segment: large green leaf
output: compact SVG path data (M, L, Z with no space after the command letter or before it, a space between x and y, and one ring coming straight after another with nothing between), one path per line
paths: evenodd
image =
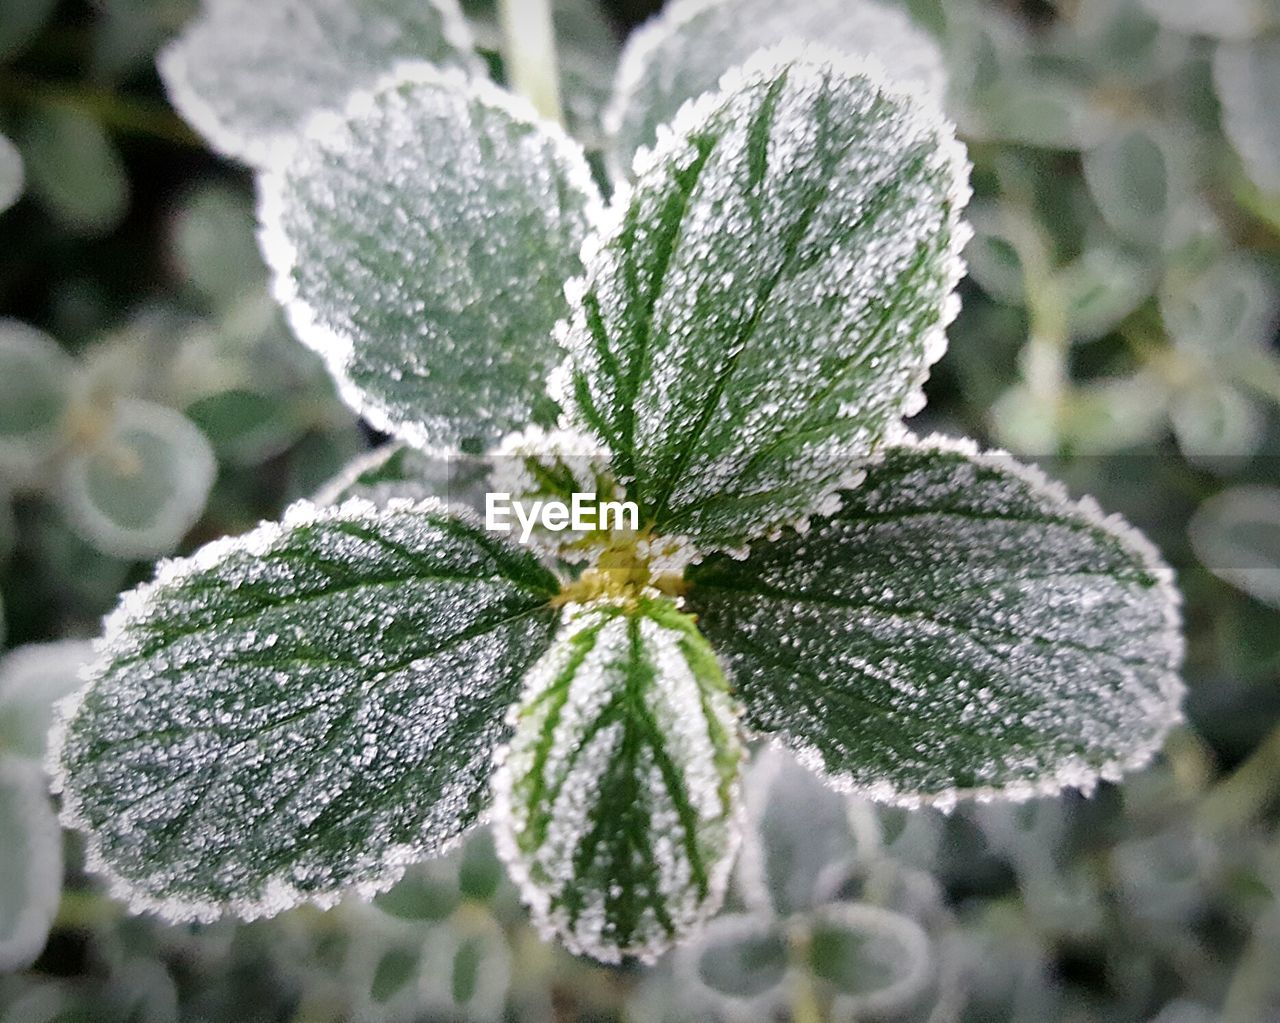
M388 72L397 62L417 60L450 67L477 68L469 31L455 0L203 0L203 12L160 54L158 65L173 104L218 152L257 166L265 165L286 148L311 112L340 107L351 91Z
M634 605L600 604L574 607L557 642L529 674L521 701L510 716L516 731L493 781L496 843L543 933L560 938L570 950L610 962L631 955L649 962L720 906L737 842L738 774L742 755L736 733L736 713L715 657L688 617L666 600L643 600Z
M500 542L434 503L394 505L383 511L354 500L332 510L297 504L281 525L266 524L242 538L215 542L187 560L165 563L155 581L129 594L110 620L88 685L74 706L66 707L58 759L66 822L88 833L90 865L112 877L114 893L175 919L211 919L227 908L246 918L271 914L305 899L330 905L347 886L368 892L392 884L405 864L441 850L477 819L485 806L493 751L506 732L503 718L525 670L550 642L558 614L549 606L557 582L523 550Z
M875 448L899 417L922 406L921 383L945 346L944 326L956 310L967 164L950 128L852 62L834 55L825 60L785 49L760 56L719 93L685 109L671 134L643 161L634 189L588 252L588 277L564 339L572 357L564 385L586 423L615 453L615 468L646 516L669 533L688 534L709 545L736 545L778 523L804 518L850 478L851 461Z
M774 0L676 0L665 7L661 14L631 36L625 48L606 122L616 169L621 177L639 147L654 144L659 127L672 121L684 103L716 88L723 74L746 61L757 51L791 37L881 61L894 79L939 101L945 89L945 68L939 48L902 10L871 0L807 0L801 3L779 3Z
M569 308L563 294L564 282L580 270L579 253L590 210L598 199L580 148L495 89L417 66L383 82L374 92L353 98L344 114L318 118L291 158L263 180L264 249L277 277L277 292L299 337L326 357L348 400L377 426L421 447L453 448L468 438L488 443L550 411L544 382L559 353L551 332Z
M962 795L1025 797L1070 786L1085 788L1149 760L1180 713L1178 612L1168 570L1141 536L1088 501L1072 502L1059 487L1011 459L936 440L889 449L835 516L753 551L744 562L718 557L690 569L689 607L729 670L750 727L779 736L837 785L888 801L949 804Z

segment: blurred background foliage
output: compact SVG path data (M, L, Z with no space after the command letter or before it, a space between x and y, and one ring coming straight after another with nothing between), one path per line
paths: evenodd
M651 970L600 968L538 941L481 830L449 859L421 866L373 903L292 912L270 922L174 927L128 916L85 875L75 839L59 834L38 773L48 700L70 687L101 615L161 557L270 518L379 441L340 405L317 359L288 337L255 249L252 184L245 172L212 156L167 105L153 66L156 48L192 15L193 0L1 0L0 33L0 400L0 582L7 653L0 662L0 970L0 1023L64 1020L705 1020L1128 1021L1253 1023L1280 1019L1280 361L1280 7L1272 0L910 0L908 10L945 48L951 73L950 108L974 159L976 237L950 352L935 373L922 428L963 431L1035 459L1147 531L1176 567L1187 602L1189 719L1153 768L1095 795L939 813L888 811L831 794L776 753L763 752L749 776L750 835L728 908L697 941ZM656 4L562 0L557 12L568 115L579 127L596 123L624 34ZM492 7L481 0L465 5L500 74ZM65 884L54 875L65 842Z

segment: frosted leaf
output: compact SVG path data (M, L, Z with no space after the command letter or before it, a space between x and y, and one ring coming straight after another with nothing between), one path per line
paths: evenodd
M485 495L489 488L490 466L485 460L465 455L430 456L401 443L386 444L355 459L337 476L315 493L314 502L321 505L339 504L353 497L361 498L381 508L394 500L420 501L432 497L452 506L464 507L483 515Z
M1105 518L1091 500L1071 501L1062 488L1001 453L980 454L970 446L935 438L889 449L834 517L754 550L745 562L719 557L689 569L687 604L730 672L749 727L776 736L837 786L886 802L951 806L959 797L1023 799L1071 786L1085 789L1148 762L1180 715L1182 642L1171 574L1145 539L1117 518Z
M48 799L45 776L38 763L0 754L0 971L19 970L34 961L43 948L59 902L62 879L62 842L58 823Z
M1096 340L1113 330L1151 295L1154 283L1149 264L1114 246L1104 245L1088 247L1083 254L1057 272L1057 285L1063 293L1071 338L1076 342Z
M64 640L23 646L6 653L0 661L0 754L7 751L39 761L44 758L54 703L79 688L79 672L91 659L91 643L78 640Z
M1212 363L1224 356L1266 347L1280 325L1280 287L1269 265L1234 250L1189 276L1170 272L1167 276L1159 298L1161 315L1167 332L1185 354L1195 354Z
M545 393L545 378L559 359L552 329L568 310L563 284L580 269L579 250L597 194L580 148L497 88L418 66L401 68L371 91L352 97L343 113L315 117L295 152L262 179L263 248L276 277L276 291L299 338L326 358L348 402L378 427L422 448L451 449L470 438L486 443L553 411Z
M182 280L214 309L232 311L241 303L263 291L266 277L255 239L255 221L252 203L242 191L223 184L202 185L192 192L175 213L171 230L172 259Z
M105 552L124 558L148 558L171 552L200 517L217 471L216 459L206 437L186 417L169 408L144 401L126 400L116 402L105 430L90 448L76 451L63 465L58 498L68 521L83 538Z
M736 710L714 655L688 617L666 600L642 600L633 604L570 605L564 631L526 678L523 695L508 717L516 730L494 776L494 828L497 847L544 937L557 937L573 952L611 963L630 955L650 963L720 906L737 844L738 773L742 754L736 732Z
M1139 245L1157 246L1163 243L1171 220L1190 192L1191 174L1186 154L1176 138L1151 126L1138 124L1113 134L1083 153L1082 160L1084 177L1094 201L1107 224L1124 240Z
M745 902L760 912L782 917L812 909L817 899L819 877L833 864L847 856L854 840L849 827L846 797L836 793L783 749L767 748L759 754L744 779L747 821L737 879Z
M1180 451L1192 463L1228 475L1237 471L1241 459L1258 451L1266 440L1268 423L1266 411L1259 401L1235 386L1220 381L1211 376L1205 376L1188 383L1169 405L1169 420Z
M22 193L24 182L24 174L22 161L19 151L8 138L0 133L0 213L4 212L15 203Z
M740 546L745 539L830 506L836 488L851 482L852 461L876 447L897 421L924 405L920 385L945 346L944 328L959 307L953 291L962 270L958 255L967 238L959 216L968 194L966 159L949 126L885 84L877 71L836 55L782 47L725 78L723 90L688 107L652 153L640 157L636 185L586 251L588 276L563 339L572 359L564 386L582 420L615 454L615 470L646 517L671 535L688 535L704 545Z
M901 1013L924 993L933 973L933 955L930 939L918 923L908 917L874 905L859 903L836 903L823 908L814 919L809 945L809 964L815 976L827 982L838 993L831 1008L833 1020L855 1020Z
M1255 598L1280 609L1280 488L1255 486L1233 488L1203 502L1189 526L1189 535L1194 549L1201 562L1214 573Z
M366 85L400 61L416 60L470 70L479 69L468 29L455 0L203 0L201 14L159 55L158 66L173 104L218 152L258 167L267 164L286 147L313 111L339 107L354 89Z
M725 914L711 921L687 947L681 949L679 965L689 980L730 1001L736 1011L731 1018L770 1019L786 1000L784 984L788 968L788 937L778 922L765 915Z
M757 52L787 39L820 44L851 55L875 58L884 64L893 79L940 102L947 84L943 57L935 43L902 10L871 0L802 0L789 4L772 0L676 0L628 39L605 124L611 143L611 155L621 179L637 149L654 143L661 126L672 122L683 104L717 88L721 76Z
M1280 24L1280 6L1273 0L1215 0L1211 4L1201 0L1139 0L1142 7L1165 28L1184 35L1200 35L1225 39L1248 39Z
M392 884L407 864L442 850L478 819L486 806L493 749L506 735L503 714L515 697L520 677L551 640L557 614L549 605L557 582L528 555L435 503L393 505L383 512L356 500L333 510L295 504L280 524L265 524L243 537L218 541L187 559L163 563L154 581L128 594L108 621L86 689L63 707L53 755L67 824L87 833L89 866L111 877L113 894L174 920L211 920L226 910L248 919L271 915L305 900L331 906L349 886L367 895Z
M74 360L48 335L16 320L0 319L0 486L7 491L34 483L48 460L56 453L63 442L63 425L78 384L79 370Z
M1277 99L1280 95L1280 36L1274 35L1248 42L1219 44L1214 56L1213 75L1217 94L1222 107L1223 129L1242 160L1251 179L1263 192L1280 192L1280 122L1275 115Z

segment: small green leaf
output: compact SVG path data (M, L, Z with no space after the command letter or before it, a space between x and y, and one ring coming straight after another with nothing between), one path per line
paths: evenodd
M916 922L903 915L873 905L844 903L825 906L814 921L809 946L809 962L815 976L829 983L838 994L837 1003L841 1009L836 1018L879 1017L901 1012L922 995L932 973L933 956L928 936Z
M1141 6L1164 26L1174 32L1185 35L1197 35L1228 39L1246 40L1280 24L1280 12L1272 0L1217 0L1213 3L1205 3L1201 0L1139 0Z
M624 52L605 125L611 138L611 154L621 178L639 147L654 144L660 127L673 121L684 102L715 90L724 74L762 49L792 38L882 62L897 81L939 101L945 91L946 77L942 55L928 35L915 26L902 10L871 0L807 0L803 3L778 3L774 0L674 0L650 23L630 37Z
M33 113L27 122L22 142L28 188L32 195L41 201L55 220L72 232L92 236L107 234L118 226L129 208L129 182L123 162L111 139L98 121L78 111L59 106Z
M172 103L219 153L261 167L284 150L313 111L340 107L350 93L405 60L473 70L477 68L470 33L454 0L206 0L201 15L159 55L158 64Z
M529 674L521 701L510 716L516 731L493 781L495 842L542 933L559 937L571 951L613 963L628 955L650 962L720 906L737 842L737 779L742 754L736 733L736 712L715 657L690 620L666 600L643 600L633 606L606 604L574 607L557 642Z
M641 160L635 188L588 251L589 274L564 340L572 358L564 385L586 425L613 451L616 474L643 512L667 534L688 535L709 545L732 546L825 507L856 459L874 449L902 416L922 406L921 383L945 346L944 327L959 306L952 293L961 269L958 253L967 239L958 217L967 197L967 163L950 127L847 60L784 48L758 57L719 92L685 109L664 142Z
M65 711L59 766L66 822L88 833L90 865L112 877L114 893L173 919L213 919L226 909L250 920L307 900L331 906L348 887L369 894L392 884L407 864L438 852L474 823L486 805L493 750L507 732L503 720L524 672L551 640L557 616L550 604L557 582L526 553L432 503L393 506L384 512L355 500L333 510L295 504L281 524L265 524L244 537L216 542L189 559L164 563L155 581L127 595L110 620L87 689Z
M65 441L62 428L72 400L79 388L79 366L49 335L16 320L0 319L0 474L7 478L10 488L31 485L41 476L49 461Z
M370 994L374 1001L380 1003L387 1002L408 985L418 971L420 957L416 951L404 948L392 948L385 953L379 961L372 978Z
M16 202L22 193L24 185L24 171L20 152L7 137L0 133L0 213L4 212Z
M6 63L17 55L39 35L52 15L58 0L21 0L21 2L6 3L0 14L0 63Z
M171 552L200 517L217 471L217 462L207 439L191 421L174 410L148 402L130 400L117 402L105 431L93 447L76 452L64 462L59 488L59 501L68 521L83 538L107 553L124 558L147 558Z
M47 735L51 724L53 704L80 687L79 672L91 660L92 648L88 641L64 640L24 645L8 652L0 660L0 756L6 751L40 761L45 757Z
M552 410L545 392L545 377L560 359L551 331L568 310L564 282L580 271L579 250L597 194L580 148L497 89L415 66L350 101L344 114L317 118L289 160L263 179L264 248L296 334L326 358L348 401L377 426L422 448L455 449L468 439L486 445Z
M1193 546L1202 563L1217 575L1259 600L1280 609L1280 487L1250 486L1229 489L1203 503L1190 523L1189 533Z
M1222 107L1223 130L1243 161L1250 178L1265 193L1280 193L1280 125L1275 115L1276 96L1280 94L1280 36L1271 35L1246 42L1220 44L1214 56L1213 75L1216 91Z
M0 753L0 971L17 970L30 964L43 948L58 905L62 880L62 844L58 823L48 799L45 776L38 763Z
M688 607L727 666L750 727L782 739L837 786L886 801L951 805L961 796L1025 798L1071 786L1086 788L1148 762L1179 715L1181 641L1172 576L1145 539L1116 518L1104 518L1092 501L1072 502L1061 488L1008 458L936 439L889 449L833 517L753 551L744 562L718 556L690 569Z
M1139 124L1114 133L1084 153L1082 159L1085 180L1101 214L1111 228L1124 240L1140 245L1158 246L1163 243L1170 220L1188 192L1189 172L1177 140Z
M687 950L698 982L720 995L739 1001L763 1000L777 994L787 972L787 938L780 926L771 918L743 915L724 915L710 922L698 937L695 945ZM767 1005L760 1004L760 1018L768 1018Z

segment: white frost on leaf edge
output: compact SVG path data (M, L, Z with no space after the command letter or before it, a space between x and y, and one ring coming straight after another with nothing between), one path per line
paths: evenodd
M444 458L457 452L456 446L435 444L422 422L398 420L367 398L346 372L354 354L354 340L322 323L313 307L298 294L293 275L299 256L284 227L289 168L294 147L305 142L323 142L345 123L370 114L381 94L409 85L424 85L452 91L506 115L518 123L538 128L555 149L562 170L585 199L585 219L588 229L600 218L603 201L586 159L585 151L560 125L541 117L528 101L488 81L469 77L457 69L443 69L424 62L401 62L369 88L353 91L342 109L315 111L293 143L278 152L258 174L258 242L270 274L272 295L281 306L296 338L322 357L346 405L380 431L397 437L428 456Z
M190 83L185 48L188 33L205 15L201 12L157 53L156 66L172 104L216 153L255 168L266 168L285 156L295 143L296 133L283 133L262 137L251 137L225 124L221 116ZM420 0L435 7L441 18L444 39L461 55L469 55L470 70L478 75L484 67L476 54L476 47L471 28L457 0ZM310 115L305 115L299 128L304 127ZM260 0L272 4L278 0Z
M618 164L619 156L613 144L622 128L628 106L654 57L668 40L678 34L692 21L710 9L726 5L727 0L672 0L629 35L621 54L609 102L602 113L602 125L605 137L610 143L606 152L607 169L621 190L626 180L625 169ZM887 16L901 19L919 32L922 39L932 42L924 31L918 28L905 11L878 0L871 0L874 5L883 8ZM816 45L797 36L783 38L778 44L804 48ZM827 47L827 53L840 54L852 59L877 60L871 53L858 54ZM920 99L938 108L944 98L945 87L935 96L918 91ZM738 67L744 70L772 48L765 48ZM732 68L721 80L719 91L725 91L725 80L735 72ZM696 102L697 97L686 100L685 105ZM938 61L942 63L942 54L938 52Z
M1187 688L1178 672L1185 654L1181 609L1182 598L1172 570L1149 539L1117 513L1107 514L1091 496L1072 498L1065 485L1045 475L1037 466L1017 461L1010 453L995 448L984 451L971 439L935 434L924 437L908 436L902 446L921 452L955 453L964 456L977 466L1002 470L1026 484L1034 495L1069 508L1087 524L1105 530L1118 540L1156 580L1165 622L1160 644L1168 663L1161 690L1169 709L1158 732L1147 742L1133 746L1127 755L1095 767L1076 757L1063 763L1057 772L1035 780L1014 781L1000 786L987 786L922 793L898 788L888 781L864 786L827 771L820 751L796 739L785 740L769 735L755 736L795 757L834 790L882 804L910 809L931 807L950 814L960 802L1022 802L1041 797L1054 796L1071 787L1091 796L1099 781L1118 782L1126 773L1146 767L1161 749L1169 731L1184 720L1181 703Z
M60 824L83 836L85 869L106 881L109 895L136 913L152 913L169 922L211 923L229 914L244 922L271 917L305 903L323 910L331 909L349 895L366 901L396 884L409 867L426 859L444 856L461 844L474 828L488 823L489 814L481 814L469 828L425 854L418 847L406 844L389 848L377 877L328 891L304 891L282 879L268 885L259 898L222 901L155 897L140 886L116 874L102 851L102 842L84 815L62 760L68 729L90 689L102 675L102 665L127 646L128 628L147 612L150 594L161 587L180 584L195 574L212 569L234 553L262 554L289 529L336 520L366 520L397 512L448 513L476 526L478 519L465 509L452 508L434 497L421 501L394 499L383 509L355 496L336 506L323 507L304 499L289 506L279 521L265 520L247 534L215 540L187 557L160 560L153 579L122 595L116 609L105 617L101 636L93 641L94 659L81 669L81 688L55 703L45 765L52 794L61 796Z
M865 79L876 92L904 106L906 118L923 134L932 134L954 173L946 198L951 203L951 243L943 261L943 274L948 283L938 322L925 334L923 359L897 414L904 420L922 412L927 402L924 390L932 367L945 355L948 345L947 330L962 310L957 289L968 270L963 254L974 232L962 215L972 195L970 176L972 166L963 143L957 137L955 124L944 114L937 99L917 87L896 81L874 57L852 55L792 38L756 53L750 60L724 74L717 90L687 101L670 124L660 127L656 144L636 151L631 178L638 180L677 152L691 134L726 103L730 95L776 75L785 67L802 67L818 75L826 73ZM573 357L571 336L574 318L591 286L601 247L621 230L634 186L620 179L609 204L600 206L598 218L591 218L579 261L587 271L565 283L565 293L572 312L555 327L554 335L566 357L548 377L548 395L565 409L562 424L595 435L577 413L572 394ZM812 508L797 520L776 522L741 546L722 551L737 560L746 560L754 542L775 540L788 528L804 533L814 518L834 515L843 504L839 491L856 489L866 475L864 465L855 463L848 472L814 500ZM902 444L912 436L900 421L890 420L879 448Z
M61 833L46 791L44 773L37 762L14 756L0 755L0 784L12 789L27 819L27 832L33 843L38 843L40 848L32 847L24 870L28 897L19 914L10 939L0 942L0 971L18 969L34 960L44 946L60 900L63 868Z

